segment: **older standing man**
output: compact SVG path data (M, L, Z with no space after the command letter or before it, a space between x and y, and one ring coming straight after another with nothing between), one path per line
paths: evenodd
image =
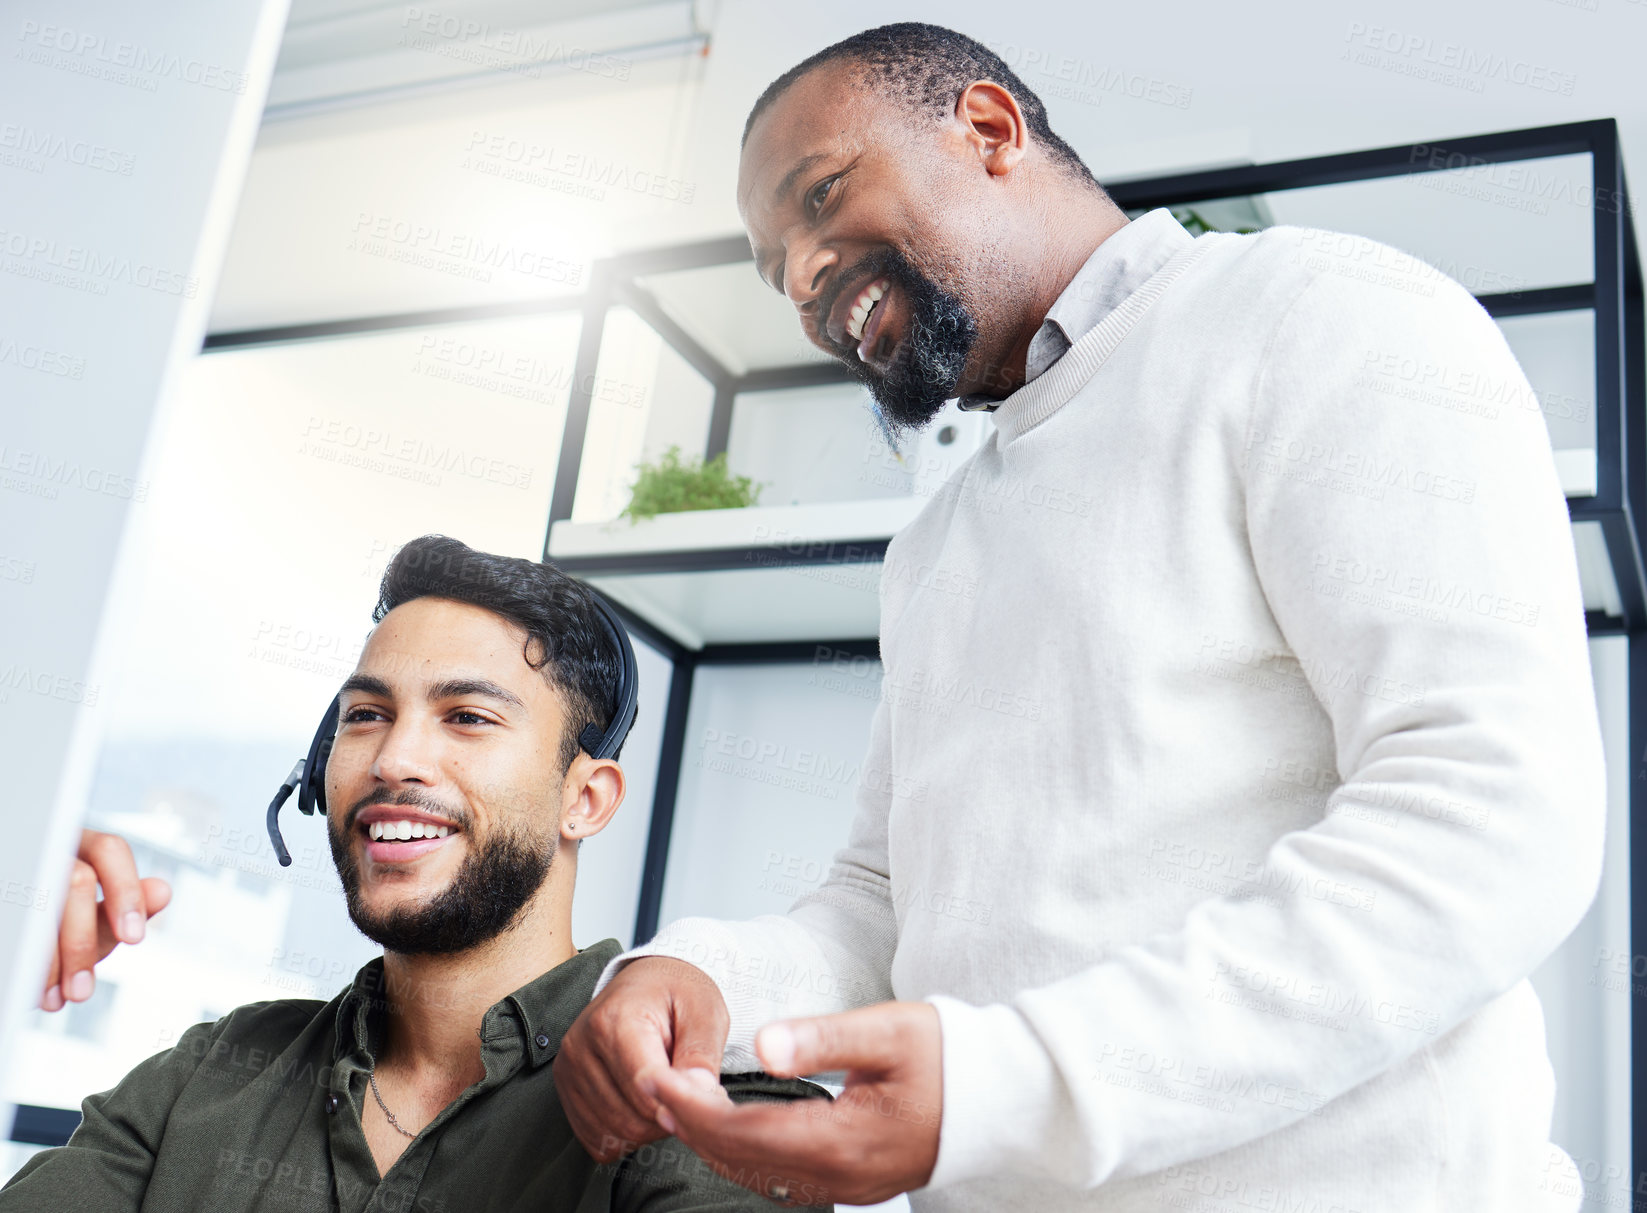
M1575 926L1596 892L1602 847L1603 769L1578 580L1564 503L1538 405L1495 323L1460 285L1387 244L1297 227L1192 238L1165 209L1130 222L1048 125L1041 102L987 48L950 30L898 23L821 50L769 86L746 125L737 196L763 280L792 300L808 338L858 371L892 427L920 428L951 398L991 411L996 433L889 547L886 561L924 562L977 578L985 592L966 600L886 578L882 592L883 689L864 766L897 775L860 788L851 835L824 884L783 914L738 923L687 918L613 961L554 1064L574 1128L598 1157L669 1132L730 1169L758 1164L860 1203L912 1189L919 1210L1285 1209L1384 1213L1577 1209L1576 1171L1548 1140L1554 1091L1539 1003L1526 977ZM697 1069L756 1069L783 1074L847 1070L847 1092L831 1109L733 1107ZM1390 366L1444 367L1448 386L1426 398L1398 394ZM1468 406L1471 383L1507 385L1495 413ZM990 711L1006 695L1036 712Z

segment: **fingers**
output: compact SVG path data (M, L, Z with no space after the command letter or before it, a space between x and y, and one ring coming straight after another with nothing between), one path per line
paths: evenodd
M647 1013L631 1018L612 1018L604 1023L603 1057L607 1059L606 1072L627 1111L654 1126L657 1104L652 1085L652 1076L656 1071L669 1068L670 1060L666 1048L668 1029L665 1023Z
M657 1072L670 1069L672 1050L694 1068L714 1068L709 1077L718 1089L718 1069L728 1025L724 1002L711 981L693 966L669 958L645 957L629 962L579 1016L566 1034L554 1064L557 1088L575 1135L594 1158L604 1162L665 1135L656 1118L658 1106L653 1086Z
M140 882L146 917L153 917L168 906L173 893L168 882L158 877L144 877Z
M755 1048L767 1072L784 1077L838 1070L886 1071L898 1063L907 1039L906 1011L899 1004L887 1003L822 1017L781 1021L764 1026L756 1035Z
M629 1105L617 1089L603 1065L590 1055L579 1060L578 1051L567 1042L557 1055L554 1064L557 1092L574 1133L597 1162L611 1162L643 1144L665 1136L653 1117L643 1115Z
M146 920L169 905L173 891L165 880L156 877L138 878L130 846L119 836L83 829L78 855L74 862L60 926L58 944L53 950L40 1007L48 1011L60 1010L67 1001L85 1001L95 989L94 967L122 941L134 944L144 937ZM100 885L104 895L100 904L97 895Z
M627 976L630 980L621 993L625 1000L608 1008L609 1071L622 1095L636 1113L654 1122L658 1106L654 1091L655 1071L666 1068L707 1070L714 1086L718 1087L719 1063L730 1024L725 1003L713 981L698 967L671 958L651 957L639 959L614 979L611 989Z
M103 910L115 940L130 943L142 941L148 915L145 911L144 893L138 878L135 860L128 844L118 835L83 829L78 858L93 869L96 883L103 888Z
M734 1104L717 1084L714 1093L689 1082L677 1073L659 1078L658 1091L675 1136L723 1175L770 1196L775 1185L787 1189L793 1198L810 1202L829 1199L828 1177L846 1164L846 1151L826 1100L800 1100L779 1104L763 1101Z
M693 1070L706 1072L717 1087L729 1024L722 997L706 976L700 974L698 978L711 987L713 998L707 996L710 991L690 990L677 991L673 1008L673 1043L668 1062L675 1070L683 1072Z
M668 1010L667 992L621 982L623 972L580 1014L566 1034L554 1064L557 1087L575 1134L595 1159L608 1162L640 1144L662 1138L649 1089L643 1092L634 1078L640 1071L668 1067L665 1038Z
M41 1009L48 1012L55 1012L61 1009L65 1004L60 986L61 971L59 948L53 947L50 954L50 961L43 995L39 1004Z
M93 967L106 951L100 949L104 939L99 937L109 930L106 920L100 919L96 897L97 876L88 863L76 859L71 875L60 926L58 946L60 990L64 999L78 1002L89 998L94 988Z

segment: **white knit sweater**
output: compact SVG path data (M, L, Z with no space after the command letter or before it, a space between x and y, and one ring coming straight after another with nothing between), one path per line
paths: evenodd
M1459 284L1385 244L1336 233L1281 226L1256 235L1186 235L1161 267L995 412L996 433L889 547L887 559L946 573L882 578L883 685L849 841L824 884L783 914L737 923L687 918L612 964L650 953L688 958L716 979L732 1014L726 1069L753 1068L752 1035L766 1021L896 998L930 1000L941 1012L944 1097L938 1165L918 1210L1288 1210L1315 1213L1511 1213L1579 1208L1576 1170L1548 1141L1553 1094L1541 1009L1526 976L1576 925L1599 883L1604 797L1601 749L1570 528L1538 403L1494 322Z

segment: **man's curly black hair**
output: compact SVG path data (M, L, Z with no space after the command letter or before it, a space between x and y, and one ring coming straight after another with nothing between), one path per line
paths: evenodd
M426 535L406 543L393 557L383 576L372 621L379 622L394 608L420 597L437 597L465 603L490 611L524 630L523 657L560 695L567 715L559 753L563 771L580 750L578 735L588 723L603 731L616 714L622 660L602 624L590 590L551 563L479 552L448 536Z

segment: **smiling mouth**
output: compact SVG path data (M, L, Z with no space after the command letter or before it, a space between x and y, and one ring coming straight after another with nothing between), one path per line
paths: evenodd
M884 305L895 289L889 279L882 277L870 282L861 289L848 312L844 327L844 345L855 353L858 362L882 372L888 368L900 344L897 338L889 334L887 338L880 336L889 312ZM843 350L841 355L850 361L852 355Z
M443 847L462 832L459 827L425 820L386 818L360 825L357 830L366 841L367 858L375 863L392 863L413 860Z
M890 289L889 285L882 279L869 284L861 293L849 315L846 324L847 332L853 342L859 342L863 337L865 325L869 316L877 305Z

